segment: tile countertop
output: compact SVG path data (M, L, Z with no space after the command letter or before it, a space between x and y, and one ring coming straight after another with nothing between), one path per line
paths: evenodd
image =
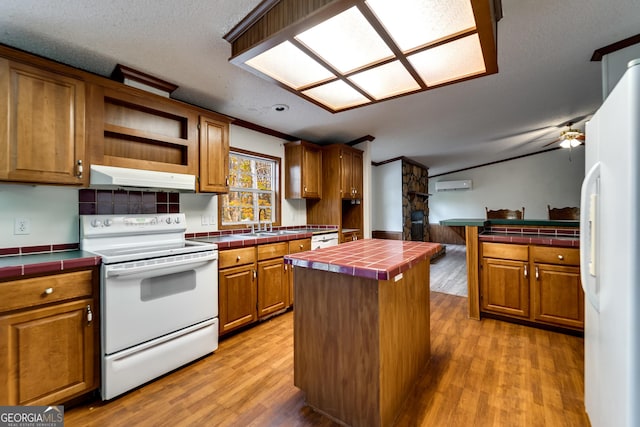
M274 243L298 239L311 238L313 235L337 232L338 228L295 227L297 228L282 228L273 230L275 235L268 234L251 236L246 230L239 232L235 232L223 233L225 232L188 234L186 239L201 242L217 244L219 250L230 249L269 243Z
M552 234L546 234L542 233L538 234L516 233L506 232L493 232L483 232L478 236L478 240L482 242L493 242L519 244L529 244L546 246L567 247L579 248L580 244L579 236L562 235Z
M493 219L489 220L482 218L455 218L453 219L441 220L439 225L452 226L477 226L479 227L501 225L508 226L539 226L562 227L579 227L579 221L567 220L526 219Z
M309 268L379 280L388 280L409 269L419 262L429 258L440 249L441 245L437 243L376 239L362 239L330 247L285 256L285 263L300 267Z
M101 258L89 252L78 250L71 250L69 251L57 251L42 253L21 254L6 256L0 256L0 279L19 279L23 276L35 274L45 274L49 273L62 272L67 269L89 267L100 265Z

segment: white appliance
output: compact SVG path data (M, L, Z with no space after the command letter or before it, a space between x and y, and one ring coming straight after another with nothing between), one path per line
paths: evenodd
M311 242L311 248L312 250L334 246L338 244L338 233L337 232L333 233L318 234L312 235Z
M98 165L91 165L90 172L90 187L97 188L115 189L119 188L136 189L163 191L163 190L193 192L195 191L195 175L126 168Z
M640 60L630 61L627 71L586 126L585 141L586 174L581 193L581 277L585 295L585 408L593 427L640 427L640 226L638 222L640 209Z
M464 190L472 188L472 180L468 179L466 180L443 181L439 181L435 183L435 187L436 191L440 192L445 191Z
M81 249L102 256L100 289L101 325L101 398L108 400L185 364L214 351L218 346L218 245L185 240L185 214L148 214L144 215L89 215L80 217Z

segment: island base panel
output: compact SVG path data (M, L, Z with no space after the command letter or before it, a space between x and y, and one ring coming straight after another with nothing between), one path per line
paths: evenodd
M305 268L295 268L295 284L296 304L294 312L294 384L304 391L307 404L318 411L344 424L355 426L392 426L401 406L430 359L429 306L429 263L428 258L404 272L399 280L376 280Z

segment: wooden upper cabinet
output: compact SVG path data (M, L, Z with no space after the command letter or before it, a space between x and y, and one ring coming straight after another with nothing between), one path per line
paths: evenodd
M229 121L211 116L200 116L199 126L200 160L199 191L204 192L227 193L229 189Z
M0 118L0 161L0 180L40 183L81 185L86 182L86 167L83 171L85 157L85 85L82 80L12 61L4 58L0 58Z
M91 163L93 164L185 174L198 175L199 165L198 134L198 111L182 103L137 89L124 86L113 87L94 84L89 87L88 117L89 129L88 135L91 154Z
M286 177L285 198L298 198L319 199L322 195L322 150L320 146L303 141L296 141L285 144L285 157Z
M362 151L348 147L340 147L340 152L339 157L340 161L341 181L341 194L343 199L358 199L362 197L363 179L363 160Z
M358 199L362 197L363 193L363 157L362 152L358 151L352 151L352 177L353 197Z

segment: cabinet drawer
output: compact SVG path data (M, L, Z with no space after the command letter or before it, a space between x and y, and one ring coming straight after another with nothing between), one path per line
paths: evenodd
M40 277L26 279L22 279L0 283L0 312L6 311L77 298L91 296L92 294L92 270L84 270L75 272L58 274Z
M549 247L547 246L531 246L532 262L542 263L564 265L579 265L580 261L579 254L579 249L575 248Z
M302 239L292 240L288 242L288 253L291 254L299 252L311 250L311 239L307 238L308 239Z
M528 246L524 245L482 242L482 256L484 257L491 258L506 259L522 261L528 261Z
M289 246L287 241L278 243L259 245L257 249L258 255L258 260L264 260L279 257L284 257L288 252Z
M229 250L219 251L219 269L254 263L256 259L255 247L248 247L244 248L234 249Z

